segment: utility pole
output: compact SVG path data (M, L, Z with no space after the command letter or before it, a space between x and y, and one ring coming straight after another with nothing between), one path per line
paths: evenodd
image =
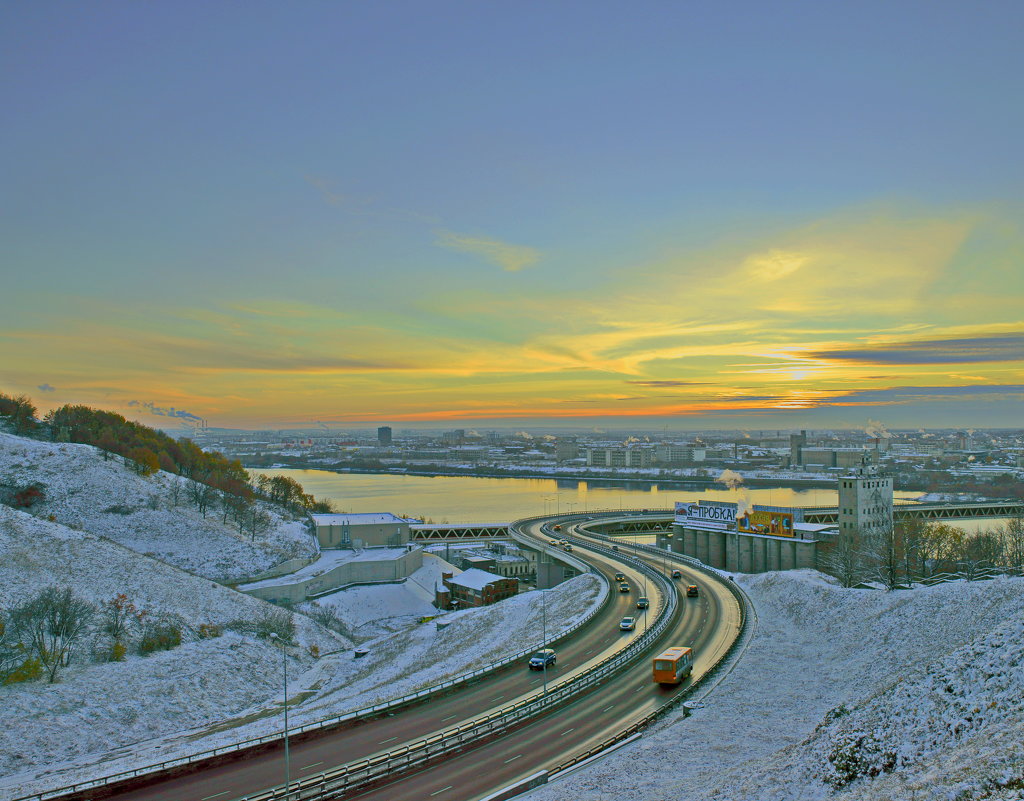
M286 643L280 638L276 632L272 632L269 637L276 642L280 642L282 646L283 669L284 683L284 733L285 755L285 771L286 781L285 786L287 794L290 788L290 763L289 742L288 719L287 662Z

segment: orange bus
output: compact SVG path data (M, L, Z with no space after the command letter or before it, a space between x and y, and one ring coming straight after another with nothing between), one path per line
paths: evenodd
M653 659L653 681L662 684L678 684L691 675L693 663L692 649L688 647L676 646L667 649Z

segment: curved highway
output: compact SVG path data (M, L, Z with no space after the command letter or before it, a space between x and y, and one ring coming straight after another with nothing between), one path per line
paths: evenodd
M673 688L652 683L650 658L645 656L598 688L553 713L533 720L506 736L448 758L426 770L408 775L353 797L368 801L472 801L563 762L568 754L584 752L652 712L689 686L690 681ZM668 561L668 570L679 569L684 576L674 582L681 591L687 583L698 585L698 598L682 597L677 621L658 641L658 650L671 645L686 645L694 648L695 660L693 680L706 673L728 649L740 630L740 605L727 587L697 570ZM640 557L660 572L663 560L639 553ZM619 550L630 556L633 549L623 541ZM591 553L576 551L590 560L601 558ZM587 539L573 527L572 533L576 538Z
M595 744L653 711L684 687L666 689L652 683L649 658L644 657L591 692L502 736L359 795L346 794L346 798L464 800L480 797L498 787L552 765ZM291 777L295 780L386 751L502 707L539 690L545 675L527 669L524 664L503 668L470 685L388 717L347 725L290 745ZM610 580L612 589L609 601L587 626L558 647L558 666L548 671L547 682L559 681L594 664L627 645L630 639L643 631L644 621L634 604L645 582L637 569L587 549L578 549L575 555L583 556ZM284 783L283 746L278 745L229 763L107 795L125 801L228 801ZM691 645L695 652L695 677L707 670L728 647L738 631L739 605L726 587L683 565L672 565L685 574L676 584L692 583L700 586L700 598L682 598L677 618L656 646ZM629 595L617 592L614 572L624 571L633 590ZM619 632L618 622L625 615L638 616L637 632ZM545 543L550 539L538 521L531 521L522 528ZM653 612L664 604L653 581L647 581ZM660 559L646 559L654 567L661 569Z

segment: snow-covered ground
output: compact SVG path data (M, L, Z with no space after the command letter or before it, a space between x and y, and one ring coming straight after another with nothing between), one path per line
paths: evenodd
M435 586L440 585L442 571L457 574L463 572L431 553L424 553L422 567L412 573L404 583L353 587L296 606L297 610L313 614L318 607L332 610L339 620L341 631L356 643L405 629L426 617L439 615L439 610L433 605Z
M96 605L122 594L151 618L170 616L183 627L183 642L179 647L145 656L128 655L125 662L95 662L91 652L107 645L100 631L91 631L72 663L52 686L42 681L2 686L0 696L3 710L0 731L0 770L8 797L21 782L15 774L27 768L49 766L201 724L212 724L269 697L278 683L280 655L269 642L231 628L245 628L276 609L269 604L137 553L109 540L0 506L0 608L8 609L48 586L71 587L77 596ZM316 665L307 649L314 644L323 651L347 647L349 641L297 614L296 672ZM223 636L201 640L196 633L202 623L224 628Z
M699 698L703 705L688 719L676 711L637 743L530 796L535 801L610 799L629 801L682 798L739 801L938 799L1024 799L1024 579L955 583L897 593L843 589L811 570L738 577L756 605L756 626L747 650L723 680ZM315 551L302 522L280 519L264 541L251 544L230 525L171 500L172 475L139 476L87 446L40 443L0 433L0 485L42 481L49 500L31 515L0 506L0 607L7 608L46 585L68 586L95 604L121 593L152 613L178 615L193 631L201 622L225 626L224 635L205 640L190 636L174 650L109 664L78 658L57 684L31 683L0 687L0 800L91 778L99 761L108 773L277 731L281 652L231 622L253 620L273 607L208 580L212 577L251 575L289 557ZM301 725L417 690L485 664L528 645L539 627L541 597L530 592L491 607L446 615L447 628L419 620L434 613L428 601L446 563L426 555L423 568L401 586L353 588L322 599L370 653L354 660L350 641L296 614L298 644L290 653L290 715ZM601 585L593 576L580 576L547 594L548 618L568 626L600 601Z
M647 801L678 798L726 801L791 801L795 799L944 799L1022 799L1024 772L1024 579L946 584L897 593L843 589L812 570L737 577L757 608L757 628L744 655L724 680L701 699L703 706L687 719L677 711L635 743L526 797L531 801L580 800Z
M19 487L35 481L44 484L46 499L31 510L34 515L53 518L68 527L108 537L128 547L194 573L214 580L235 581L252 577L288 559L315 556L319 550L303 519L295 519L272 505L263 504L273 523L253 543L248 534L240 534L236 525L224 521L215 506L204 517L187 498L188 479L161 471L147 477L138 475L117 458L89 445L41 442L0 432L0 485ZM175 503L175 484L179 487Z
M152 614L171 614L187 622L185 642L177 648L143 657L131 655L123 662L91 662L88 645L55 685L34 682L0 687L3 726L0 735L0 800L91 779L99 762L107 774L264 735L279 730L281 655L268 641L230 627L233 621L254 621L274 606L134 552L110 540L0 506L0 608L8 608L47 585L72 587L78 596L97 604L121 593ZM492 662L521 649L541 627L541 595L529 592L495 606L449 614L447 628L404 616L411 604L421 604L446 564L430 556L405 584L388 585L394 594L387 600L384 587L356 588L332 596L332 602L354 621L359 614L381 614L378 626L398 632L361 643L369 655L355 660L349 642L300 614L295 616L298 646L290 650L290 719L296 727L415 691ZM603 586L594 576L579 576L547 594L548 618L568 627L600 602ZM225 627L224 635L207 640L188 635L204 622ZM377 594L377 610L353 610L367 603L367 589ZM309 651L315 644L321 653L317 659Z

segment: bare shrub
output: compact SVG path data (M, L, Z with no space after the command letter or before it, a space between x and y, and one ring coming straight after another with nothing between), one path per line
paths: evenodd
M45 669L49 682L56 682L61 669L70 664L71 658L96 611L92 604L75 596L70 588L49 587L13 609L10 614L11 624L15 635L38 659Z

